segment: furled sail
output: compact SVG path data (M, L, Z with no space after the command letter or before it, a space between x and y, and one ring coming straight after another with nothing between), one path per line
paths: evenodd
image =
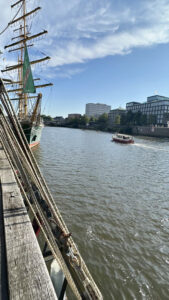
M23 72L23 93L36 93L36 90L34 84L31 68L29 60L28 51L26 45L25 48L24 55Z

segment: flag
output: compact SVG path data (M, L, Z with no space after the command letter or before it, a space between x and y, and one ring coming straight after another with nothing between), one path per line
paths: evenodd
M36 89L35 88L33 79L32 74L31 68L30 64L29 59L27 48L26 46L25 48L24 56L23 71L23 93L36 93Z

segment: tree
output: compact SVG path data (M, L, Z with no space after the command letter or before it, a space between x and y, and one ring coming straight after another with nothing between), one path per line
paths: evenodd
M120 124L123 125L127 125L127 118L126 114L122 114L121 117Z
M108 122L108 114L104 113L105 114L100 115L97 121L96 122L97 129L101 130L105 130L107 128Z
M45 121L51 121L53 119L50 115L46 116L47 115L41 115L41 116L44 120Z
M129 125L127 126L133 125L133 124L135 121L134 113L132 111L128 111L126 115L125 116L124 118L123 116L122 122L126 121L124 122L126 123L122 125Z
M102 123L106 123L108 120L108 115L109 114L105 113L101 115L100 115L98 119L98 121Z
M80 120L80 124L83 125L85 125L89 123L89 119L86 115L82 115L84 116L81 116Z
M74 128L78 128L79 126L80 121L79 118L75 117L68 119L68 125L72 126Z
M139 111L133 114L133 124L136 125L141 125L141 119L142 113Z
M120 115L116 115L115 120L115 124L120 125L121 118Z
M97 119L93 116L91 116L89 120L89 124L91 125L95 124L96 120Z
M75 117L67 119L67 125L72 127L74 128L78 128L82 126L84 127L85 126L89 123L89 118L85 115L79 117Z
M141 125L147 125L147 115L143 115L142 113L141 117L141 121L140 119L141 122Z
M149 115L147 119L148 119L147 122L150 126L151 125L154 124L155 126L156 122L156 116L154 115Z
M93 116L90 117L90 122L95 122L96 120L97 119Z

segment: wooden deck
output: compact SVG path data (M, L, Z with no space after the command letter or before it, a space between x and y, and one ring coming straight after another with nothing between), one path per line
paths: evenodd
M45 299L43 300L57 299L52 283L50 278L31 224L19 189L15 180L15 178L5 154L1 146L0 147L0 299L5 300L11 299L14 300L23 300L32 299L36 300Z

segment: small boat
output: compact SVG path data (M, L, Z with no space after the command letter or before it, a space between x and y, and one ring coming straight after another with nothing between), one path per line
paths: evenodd
M132 136L116 133L118 134L113 135L112 140L112 141L121 143L126 144L134 143L134 138Z

